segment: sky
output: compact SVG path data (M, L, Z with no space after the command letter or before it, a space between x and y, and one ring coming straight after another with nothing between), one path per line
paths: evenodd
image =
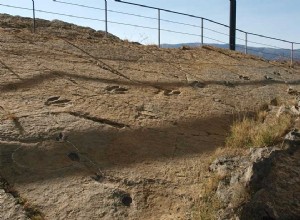
M294 42L300 42L300 0L237 0L237 28L245 31L273 37L283 39ZM157 22L158 11L156 10L115 2L114 0L107 0L109 12L108 13L108 31L122 39L127 39L131 41L137 41L144 44L158 44L158 20ZM84 26L88 26L98 30L105 30L105 24L103 21L105 17L104 8L104 0L88 0L84 1L76 0L62 0L60 1L96 7L101 9L94 9L86 8L64 4L50 0L35 0L35 6L37 10L40 10L84 17L99 20L91 20L55 15L37 11L36 17L50 20L57 19L62 20ZM228 25L229 23L229 14L230 0L191 0L187 1L179 0L127 0L131 2L186 13L206 18ZM197 19L189 17L165 12L161 10L161 43L174 43L201 42L201 19ZM204 20L204 43L228 43L229 29ZM32 12L28 10L17 9L4 6L8 5L28 8L32 8L32 0L0 0L0 13L4 13L29 17L32 17ZM281 42L248 35L248 46L264 47L267 46L272 47L291 48L291 44ZM237 43L245 45L245 34L237 31ZM119 12L128 13L145 16L151 18L146 18L119 13ZM293 45L296 49L300 48L300 45ZM175 24L168 21L178 22ZM147 28L136 27L138 26L143 26ZM183 23L189 25L178 24ZM137 26L129 26L128 24Z

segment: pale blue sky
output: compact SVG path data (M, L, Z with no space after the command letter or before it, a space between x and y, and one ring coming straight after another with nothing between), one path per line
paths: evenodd
M300 42L300 0L237 0L237 28L247 31L283 39L291 41ZM187 13L214 20L221 23L229 24L229 12L230 0L191 0L187 1L179 0L127 0L131 2ZM123 39L128 39L134 41L139 41L146 44L157 44L157 31L112 23L108 23L109 32ZM36 9L99 19L104 19L104 11L82 8L53 2L52 0L35 0ZM157 18L157 11L115 2L114 0L107 0L108 4L108 9L117 11L137 14ZM114 12L109 12L108 16L110 21L133 24L155 28L157 27L157 21L152 19L148 19L119 14ZM36 12L37 17L48 19L59 19L85 26L89 26L98 30L104 30L104 23L100 21L92 21ZM218 42L208 38L212 38L221 41L228 42L228 36L216 33L210 30L214 30L228 35L228 29L205 22L204 41L208 43L218 43ZM201 37L166 32L162 30L161 37L161 43L200 42ZM164 29L188 33L197 35L201 35L200 27L192 27L161 21L161 28ZM162 19L185 23L200 26L201 20L168 13L162 11L161 16ZM287 48L290 48L290 44L249 36L250 41ZM0 13L5 13L30 17L32 12L24 10L9 8L0 5ZM70 2L87 5L104 9L104 0L88 0L84 1L76 0L62 0L60 1ZM4 4L31 8L32 0L0 0L0 4ZM238 38L237 43L244 44L244 34L238 33ZM249 43L250 46L264 46L253 43ZM300 44L295 47L300 49Z

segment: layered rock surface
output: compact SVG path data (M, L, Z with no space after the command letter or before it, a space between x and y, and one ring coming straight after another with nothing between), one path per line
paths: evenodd
M270 219L299 219L300 215L300 180L299 176L300 168L300 133L294 130L287 135L284 143L275 147L255 148L250 149L249 153L243 156L233 156L229 157L224 156L217 159L210 165L210 171L215 173L223 178L219 183L216 191L216 195L223 204L223 208L218 213L218 219L247 219L251 220Z
M299 92L299 68L292 69L285 65L265 61L254 57L208 47L189 50L169 49L160 49L154 46L145 46L124 42L115 37L103 38L103 33L60 22L38 21L37 34L32 34L29 28L30 20L1 15L0 26L0 170L1 174L20 194L44 213L45 219L192 219L196 210L195 201L201 197L201 188L206 179L209 157L214 150L222 145L234 119L233 113L253 111L263 104L275 98L294 97L286 91L290 87ZM8 206L5 197L1 197L1 204Z

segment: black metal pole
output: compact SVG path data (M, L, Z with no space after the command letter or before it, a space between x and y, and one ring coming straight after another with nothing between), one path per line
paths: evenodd
M107 13L107 0L105 0L105 35L107 38L108 30L108 23L107 16L108 18Z
M34 0L32 0L32 4L33 14L33 33L35 33L36 26L35 19L35 5Z
M230 40L229 38L230 44L230 50L235 50L236 46L236 0L230 0Z

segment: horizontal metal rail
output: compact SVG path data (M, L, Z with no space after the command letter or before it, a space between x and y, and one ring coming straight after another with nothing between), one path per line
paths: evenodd
M257 34L249 32L241 31L248 34L249 35L251 35L260 37L270 39L279 41L289 43L294 43L295 45L296 42L289 41L277 38L267 36L259 34ZM300 43L298 43L296 44L300 44Z
M90 6L79 4L67 2L56 0L52 0L55 2L63 4L77 6L85 8L93 9L100 10L104 10L102 11L106 10L101 8Z
M133 5L142 7L152 9L158 10L171 13L181 15L190 17L199 19L203 19L210 22L223 26L229 28L229 26L225 24L224 24L214 21L213 20L198 16L185 13L174 11L166 9L155 7L145 5L129 2L118 0L114 0L117 2Z

